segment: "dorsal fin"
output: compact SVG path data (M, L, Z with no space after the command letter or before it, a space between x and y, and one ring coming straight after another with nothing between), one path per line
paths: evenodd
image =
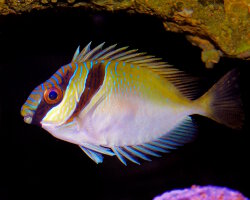
M193 99L197 98L197 78L191 77L184 72L174 68L166 62L162 61L161 62L161 58L157 58L144 52L138 52L137 53L138 49L127 50L128 46L116 49L115 50L116 44L108 47L102 50L104 43L102 43L96 47L92 50L90 50L90 46L91 42L79 53L79 49L77 49L72 61L78 62L82 62L90 60L105 60L110 61L112 60L117 61L121 61L135 65L141 67L147 68L151 70L171 82L178 88L180 92L188 98Z
M102 43L96 47L92 50L87 53L86 55L81 58L79 58L79 62L83 62L87 60L92 60L93 56L100 52L102 48L105 43L104 41L103 43Z
M90 52L90 48L91 42L89 42L84 48L79 55L79 52L75 58L75 54L73 58L74 60L74 62L80 62L80 59L84 57L84 56ZM77 50L76 51L77 53Z
M80 52L80 45L79 45L76 50L73 57L71 62L77 61L76 60L76 59L78 56Z

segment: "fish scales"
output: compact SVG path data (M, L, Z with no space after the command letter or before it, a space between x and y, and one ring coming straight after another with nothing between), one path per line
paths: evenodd
M103 85L106 90L100 90L98 94L91 100L93 101L80 116L86 120L85 123L81 124L83 128L88 127L92 127L88 130L86 130L90 136L95 138L94 141L101 145L114 146L119 146L134 145L148 142L164 134L174 127L175 123L181 114L184 117L192 112L188 106L192 102L186 98L182 100L184 102L178 106L174 107L174 104L178 105L175 99L179 97L177 96L171 95L167 92L165 87L157 87L157 84L162 85L162 82L158 83L156 81L160 81L157 76L153 77L149 70L146 74L142 68L129 65L128 66L113 62L111 62L108 66L106 70L106 77ZM106 101L104 100L92 114L87 116L88 111L95 103L104 93L107 93ZM124 80L124 70L126 79L131 85L127 85L125 80L123 84L119 85L120 80ZM167 83L173 88L172 84L162 80L166 86ZM128 95L126 92L127 86L131 91ZM169 128L162 120L166 121L167 118ZM97 138L101 138L102 140L96 141ZM152 81L157 83L153 84L150 84ZM122 69L123 66L127 70ZM112 76L115 72L116 76ZM139 128L143 123L143 127ZM123 123L125 119L126 123ZM156 134L152 134L153 131Z
M39 125L57 138L80 146L83 151L96 163L100 163L104 160L101 154L116 155L122 163L126 165L126 159L137 164L140 163L135 157L150 161L146 155L159 156L158 152L167 152L193 140L197 128L190 116L194 114L202 115L233 128L242 128L244 118L239 91L234 87L237 83L238 71L234 70L230 71L200 98L194 100L195 90L195 79L188 76L183 72L156 58L145 53L137 53L137 50L127 50L127 46L115 50L116 44L102 50L104 43L91 50L90 43L80 52L79 46L70 63L62 67L46 81L34 89L21 109L21 113L26 123Z

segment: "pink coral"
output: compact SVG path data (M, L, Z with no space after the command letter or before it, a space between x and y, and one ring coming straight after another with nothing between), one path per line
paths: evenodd
M168 192L166 192L160 196L155 197L154 200L248 200L248 199L238 192L236 191L231 190L227 188L220 187L214 186L202 186L204 187L198 186L192 186L191 188L179 190L175 190Z

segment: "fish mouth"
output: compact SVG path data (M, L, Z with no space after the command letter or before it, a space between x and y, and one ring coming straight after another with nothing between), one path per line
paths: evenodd
M27 115L29 116L24 116L24 122L28 124L31 124L32 122L32 116L31 116Z
M32 119L34 114L34 111L27 109L21 109L21 114L24 118L24 122L28 124L31 124L32 123Z

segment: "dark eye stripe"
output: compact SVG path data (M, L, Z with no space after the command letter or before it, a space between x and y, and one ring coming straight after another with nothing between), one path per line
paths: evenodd
M67 121L68 122L72 120L74 116L78 115L89 103L93 97L98 91L103 84L105 76L105 65L101 64L102 63L97 64L93 64L92 62L92 68L89 69L89 71L85 84L85 89L81 96L79 101L75 110L71 116ZM85 67L87 68L87 64L84 62Z

